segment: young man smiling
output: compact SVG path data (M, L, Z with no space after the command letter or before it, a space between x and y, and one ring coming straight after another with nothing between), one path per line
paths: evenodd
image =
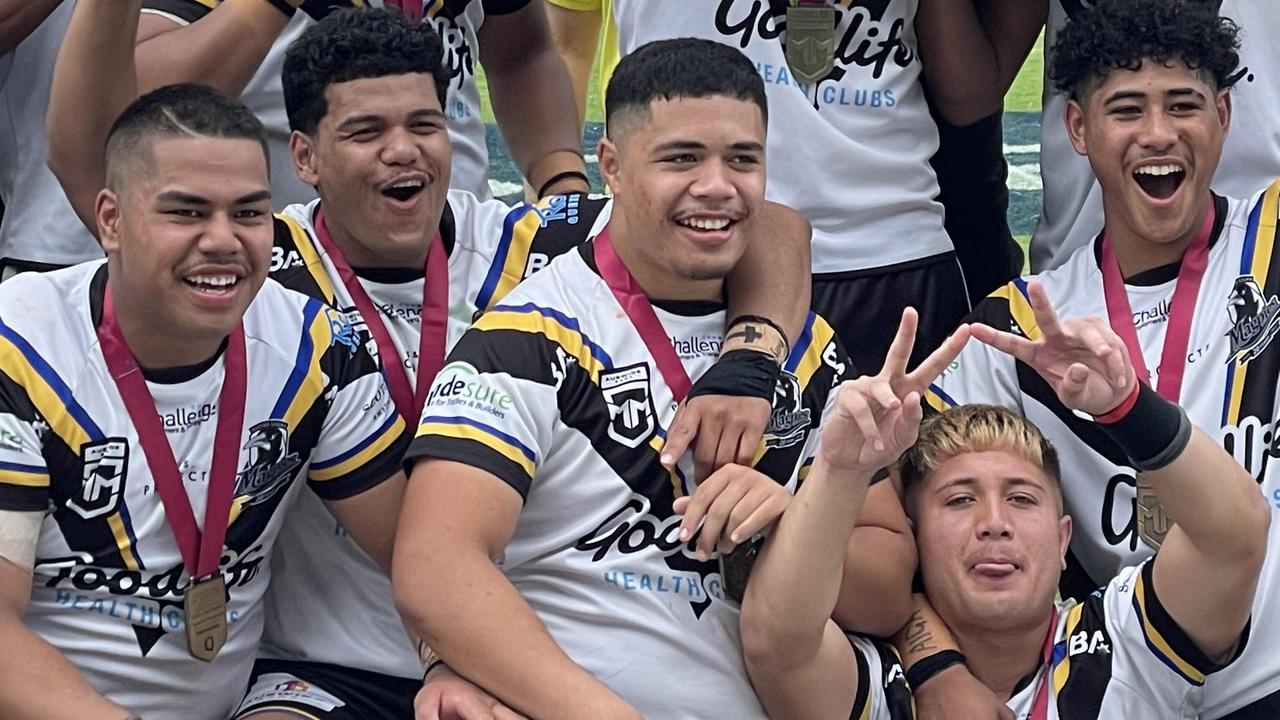
M1105 0L1062 27L1050 68L1057 90L1069 95L1065 120L1072 144L1091 164L1102 188L1106 227L1094 243L1077 251L1064 266L1039 276L1061 316L1100 315L1123 338L1141 378L1168 400L1182 404L1194 423L1210 432L1275 501L1275 472L1268 472L1280 374L1280 345L1272 341L1280 328L1280 273L1270 272L1277 251L1275 232L1280 184L1247 199L1224 198L1209 189L1233 112L1228 82L1237 69L1238 27L1215 12L1213 3ZM970 346L936 382L930 401L936 406L983 401L1019 409L1052 440L1063 457L1065 503L1076 530L1062 587L1063 595L1081 597L1125 566L1141 562L1161 543L1170 523L1144 474L1136 471L1112 439L1062 406L1045 382L1020 360L981 346ZM1251 646L1242 659L1206 683L1201 716L1214 719L1235 711L1274 714L1280 688L1268 650ZM1029 308L1026 282L1018 279L977 306L972 318L993 327L1010 328L1033 340L1041 333ZM1275 604L1274 572L1266 570L1256 598L1254 637L1276 636L1268 608Z
M1034 341L985 326L972 326L973 338L1015 356L1049 385L1062 404L1095 425L1146 475L1175 522L1155 558L1127 569L1081 603L1055 603L1056 588L1074 523L1063 508L1058 455L1037 428L1008 408L986 405L953 407L921 424L921 396L895 389L886 377L862 377L850 384L827 423L815 467L764 547L742 607L743 636L751 677L773 719L913 718L913 712L895 655L865 638L846 637L828 618L838 586L838 572L866 484L876 470L900 457L906 505L914 524L924 589L942 621L951 629L971 671L1017 718L1035 720L1114 720L1197 716L1198 686L1240 654L1266 546L1269 512L1248 474L1176 406L1139 382L1121 338L1096 317L1059 322L1040 286L1031 285L1032 311L1042 334ZM986 718L955 707L949 717Z
M834 384L853 371L825 321L813 315L787 359L764 440L751 468L731 464L705 477L665 445L676 406L690 391L691 380L711 375L706 355L680 356L669 337L722 337L725 276L763 236L766 109L763 84L749 61L734 49L712 41L688 39L652 43L621 60L607 92L607 136L599 147L602 170L615 194L611 217L595 225L592 242L556 260L493 307L459 341L431 390L410 456L418 461L398 532L393 588L404 619L453 668L529 717L764 717L742 667L731 575L716 567L712 553L728 551L771 523L802 475ZM870 551L850 562L844 578L905 620L900 604L914 564L904 516L890 484L875 487L859 532ZM671 692L673 673L689 690Z

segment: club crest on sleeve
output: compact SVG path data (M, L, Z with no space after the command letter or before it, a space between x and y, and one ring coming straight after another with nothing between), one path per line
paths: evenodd
M650 389L648 365L642 363L601 373L599 385L609 410L611 420L607 434L617 442L629 448L636 448L653 434L655 427L655 416Z
M1232 326L1227 334L1230 340L1229 363L1247 363L1261 354L1271 342L1280 329L1280 299L1274 295L1267 299L1253 276L1244 274L1236 279L1228 300L1227 311Z
M235 491L236 498L247 498L244 505L253 505L264 501L288 484L302 461L296 452L289 452L289 424L282 420L268 420L252 426L244 449L248 451L248 460L245 467L238 475Z
M68 506L86 520L104 516L117 510L123 491L127 474L128 456L128 444L123 438L110 438L86 444L81 447L82 471L82 486L79 494L69 499Z

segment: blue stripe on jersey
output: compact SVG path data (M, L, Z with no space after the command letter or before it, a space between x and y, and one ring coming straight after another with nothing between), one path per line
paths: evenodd
M516 449L531 462L536 462L536 455L534 451L515 437L489 425L469 418L461 417L439 416L434 415L424 417L421 424L438 423L444 425L457 425L475 428L504 442Z
M11 462L0 462L0 471L4 471L42 475L48 475L48 469L43 466L37 466Z
M19 351L26 362L49 386L70 416L79 424L91 441L98 441L104 437L101 430L75 398L72 392L55 371L23 337L0 321L0 336L12 343Z
M1249 217L1244 244L1241 255L1240 275L1249 274L1253 261L1253 255L1256 249L1256 239L1262 208L1265 202L1265 193L1259 199L1251 211ZM1230 361L1227 365L1227 370L1220 425L1225 426L1231 423L1230 415L1236 377L1237 363Z
M614 365L612 359L602 347L594 343L585 333L576 319L568 316L554 309L541 307L531 303L518 306L500 305L491 309L495 312L500 311L518 313L536 313L554 320L566 328L580 335L584 344L589 350L592 356L603 365L605 369L612 369Z
M508 213L504 219L502 233L498 244L495 250L494 258L484 281L476 298L474 307L482 311L486 310L494 298L494 294L503 272L512 241L516 222L521 219L531 206L525 204Z
M312 334L312 325L321 308L321 303L311 298L303 309L304 318L301 327L301 337L294 367L269 417L274 418L282 418L292 402L303 382L310 372L314 349Z
M941 402L945 403L945 407L938 407L935 405L935 409L940 411L949 408L957 407L959 404L940 387L935 384L931 384L926 392L926 396L931 394L936 396Z
M794 374L804 356L805 352L812 341L813 333L813 327L816 315L811 311L807 317L803 330L787 359L784 368L787 372Z
M335 466L345 461L361 452L370 445L381 438L395 422L399 416L395 411L387 413L387 420L364 440L347 451L328 460L313 462L310 466L312 470L321 470Z

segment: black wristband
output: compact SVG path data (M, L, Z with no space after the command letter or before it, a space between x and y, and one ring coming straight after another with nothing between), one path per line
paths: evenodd
M290 18L295 14L298 8L292 5L285 0L267 0L267 2L280 11L287 17Z
M1190 439L1192 426L1185 412L1178 404L1167 401L1145 383L1139 383L1138 396L1131 410L1116 422L1097 424L1118 444L1128 457L1130 464L1138 471L1153 471L1164 467L1174 460L1186 447Z
M926 682L944 670L956 664L962 664L966 662L966 657L957 650L942 650L916 662L904 673L908 684L913 691L917 690Z
M582 180L582 182L590 186L590 181L585 172L577 170L568 170L557 173L544 182L539 189L537 194L539 198L546 196L547 191L550 187L563 180L570 178L577 178Z
M740 349L725 354L694 383L688 394L690 400L701 395L720 395L761 398L772 403L781 371L775 360L768 354L754 350Z
M438 657L427 665L423 674L423 682L425 682L430 673L435 670L439 666L444 665L444 661Z

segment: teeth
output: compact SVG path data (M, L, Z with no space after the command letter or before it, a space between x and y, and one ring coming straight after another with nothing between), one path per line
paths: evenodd
M1164 165L1155 165L1139 167L1134 172L1134 174L1139 174L1157 176L1166 176L1177 172L1181 172L1181 168L1175 165L1169 164Z
M423 183L419 180L406 180L395 183L391 187L391 189L400 188L419 188L423 186Z
M708 219L692 218L681 222L685 225L700 230L707 230L711 231L724 229L730 224L730 220L724 218L716 219Z
M184 278L190 283L215 287L224 287L232 285L238 280L234 275L197 275Z

